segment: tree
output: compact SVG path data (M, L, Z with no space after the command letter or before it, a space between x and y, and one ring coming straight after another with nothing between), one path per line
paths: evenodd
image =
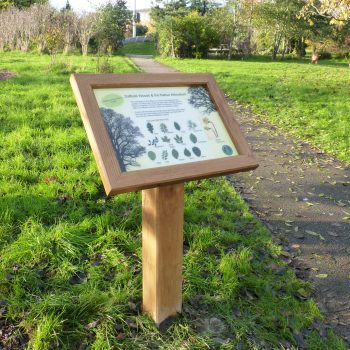
M69 0L67 0L66 3L65 7L64 8L65 11L72 11L72 8L69 2Z
M144 136L140 131L139 127L135 126L130 118L127 118L121 114L115 112L111 109L101 108L101 112L115 150L118 161L122 172L127 171L129 166L140 166L136 159L143 155L146 151L146 149L138 143L137 138Z
M304 52L305 49L303 36L307 29L308 25L306 21L298 16L304 4L303 0L276 0L272 1L266 1L261 3L256 6L255 19L255 25L266 38L271 38L272 45L272 59L275 60L281 46L282 46L282 59L286 52L289 41L293 40L297 42L298 50L301 56Z
M209 11L219 6L219 4L213 1L209 0L191 0L189 8L190 6L191 11L195 11L199 13L202 17L203 16Z
M96 38L98 42L99 47L99 51L106 51L109 46L114 51L118 49L122 44L125 34L127 28L127 24L131 22L132 16L132 12L128 10L126 5L126 1L122 0L115 0L114 2L110 2L100 7L97 12L98 17L98 21L96 25Z
M77 19L76 25L76 29L78 40L81 45L82 53L85 57L88 53L89 42L93 35L95 29L97 18L96 14L94 13L82 13Z
M306 3L301 12L304 16L308 17L311 15L319 15L324 16L331 19L331 23L335 23L342 24L350 19L350 0L307 0Z
M9 8L13 5L13 1L11 0L2 0L0 3L0 11L3 10L5 10Z
M214 9L208 12L209 21L211 26L216 29L220 38L220 43L226 45L229 50L228 55L228 59L231 59L233 52L234 48L239 52L239 47L241 42L247 38L249 33L248 28L245 23L242 17L242 8L240 0L230 0L222 7Z
M0 10L8 8L12 6L13 6L17 8L24 8L29 7L35 4L48 4L48 0L1 0L0 5Z
M207 16L201 16L196 12L192 12L182 17L178 16L177 17L167 16L165 17L157 23L158 41L158 47L159 51L163 56L182 57L193 57L197 58L206 57L209 48L215 46L219 43L219 38L216 30L211 27Z
M77 24L78 18L76 14L70 9L66 7L61 12L59 18L60 16L60 27L62 31L64 39L64 51L63 49L64 54L68 54L71 50L76 37ZM67 4L69 5L68 1Z
M49 5L41 5L37 4L32 6L33 16L36 24L35 26L35 30L33 34L34 38L34 42L37 44L37 48L39 52L43 52L46 48L47 44L46 39L47 41L47 33L52 27L52 19L55 13L54 9Z
M58 51L62 49L64 45L64 34L61 29L60 25L60 21L57 15L53 17L52 17L50 25L47 30L45 34L45 42L46 46L50 53L52 58L53 63L55 59Z
M169 0L171 1L156 0L156 5L152 7L150 16L154 22L159 23L160 21L165 19L165 17L174 17L183 16L189 13L190 11L188 7L187 9L187 4L186 0Z
M10 49L10 50L14 50L16 46L16 37L18 30L17 25L18 21L16 21L18 10L14 8L10 8L10 9L0 12L0 47L2 51L6 47Z

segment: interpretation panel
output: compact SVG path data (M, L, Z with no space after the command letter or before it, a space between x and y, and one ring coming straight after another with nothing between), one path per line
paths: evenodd
M102 75L76 74L71 76L71 83L106 192L109 195L186 182L192 180L234 173L255 169L258 165L223 95L213 77L208 74L141 74L110 74Z
M96 89L94 91L104 122L110 137L122 172L146 169L215 159L233 156L238 154L236 149L206 88L202 86L185 86L181 87L159 87Z

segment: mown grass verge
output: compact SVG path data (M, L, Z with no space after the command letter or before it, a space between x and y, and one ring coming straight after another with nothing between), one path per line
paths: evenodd
M240 61L173 59L160 59L160 61L184 72L206 72L214 74L219 84L230 97L250 106L255 113L262 115L288 132L309 141L314 145L344 161L350 162L350 106L348 102L350 98L350 70L347 64L330 60L321 60L318 65L312 65L307 61L298 61L294 60L274 62L267 58L252 58Z
M17 77L0 84L0 321L18 325L17 332L29 336L26 348L35 350L54 349L268 349L297 348L306 344L309 349L346 349L343 343L330 329L325 335L322 317L314 302L308 298L312 293L311 287L297 277L282 259L285 254L272 240L266 228L250 214L247 206L224 178L193 182L186 184L184 243L184 311L168 329L158 330L148 316L140 313L141 283L141 209L139 192L109 198L105 196L101 183L69 84L69 74L73 72L95 72L95 58L70 57L58 58L59 63L48 69L50 58L20 53L0 53L1 68L15 72ZM118 72L134 72L134 66L123 58L113 57L110 61ZM6 338L7 345L11 346L11 339Z

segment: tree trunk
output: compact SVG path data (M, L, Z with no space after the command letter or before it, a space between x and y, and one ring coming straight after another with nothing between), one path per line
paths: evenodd
M87 56L88 54L88 46L89 45L86 44L82 45L82 52L83 56Z
M175 58L175 53L174 42L173 31L171 27L171 57L174 58Z
M43 40L39 40L38 45L38 49L39 53L43 53L45 51L46 45L45 41Z
M283 36L282 45L282 54L281 59L284 60L285 58L285 56L287 48L285 36Z
M232 53L233 49L232 51L233 45L233 38L231 38L229 44L228 60L231 60L232 56Z
M10 51L15 51L16 47L16 42L14 38L12 41L10 41L9 45Z
M274 37L274 43L272 55L272 60L276 60L281 40L281 35L277 32L275 32Z
M70 45L69 44L65 44L63 53L66 55L67 54L70 52Z
M305 38L301 37L298 39L297 46L297 50L298 58L301 59L304 57L305 57L306 53L305 48L304 39Z

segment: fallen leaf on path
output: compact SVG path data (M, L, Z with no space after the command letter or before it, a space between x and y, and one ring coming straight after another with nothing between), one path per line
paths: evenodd
M324 279L328 277L328 274L319 274L315 276L317 278Z
M328 233L330 236L337 237L339 236L337 233L329 231Z
M314 236L318 236L319 234L313 231L307 230L304 231L310 235Z
M317 237L322 240L325 241L325 238L319 233L309 230L306 230L304 231L310 235Z

